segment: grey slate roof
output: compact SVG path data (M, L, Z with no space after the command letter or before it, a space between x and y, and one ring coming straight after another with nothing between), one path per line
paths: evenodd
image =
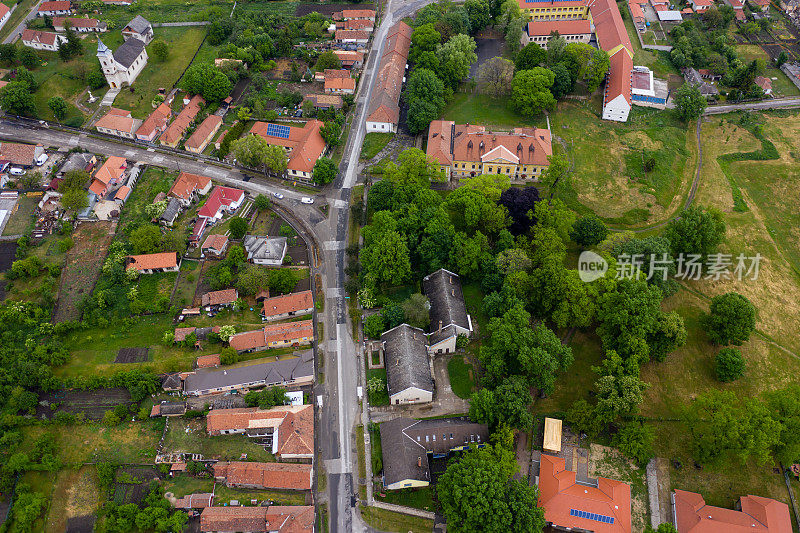
M139 34L143 35L152 29L152 24L139 14L126 25L125 29L129 29Z
M161 375L161 384L162 388L166 390L173 389L180 389L181 385L181 381L180 374L176 372L172 373L166 374Z
M431 331L437 331L441 322L442 327L454 324L466 329L471 329L466 308L459 276L444 269L440 269L435 272L423 278L423 289L430 302L430 309L429 313L431 321L430 325Z
M189 393L195 393L223 387L230 387L264 381L267 385L281 383L295 379L314 375L314 366L313 353L310 349L300 353L298 357L237 367L207 368L197 370L186 377L184 383L184 392Z
M59 171L59 174L64 174L73 170L84 170L94 156L92 153L72 153L67 159Z
M181 402L164 402L159 405L160 411L161 416L168 415L185 414L186 409L185 403Z
M179 213L181 209L181 204L179 200L175 198L171 198L166 207L160 218L160 219L169 223L173 222Z
M429 344L434 345L446 339L448 339L457 335L457 332L454 325L444 326L440 331L438 328L438 321L437 326L432 332L429 336Z
M405 323L382 334L381 339L384 343L384 354L387 377L388 390L390 396L412 387L416 387L422 390L433 392L434 384L431 374L426 343L426 335L421 329L415 328Z
M129 68L139 56L145 48L145 43L138 39L128 39L121 44L113 53L114 60L126 68Z
M380 429L383 454L384 482L387 486L406 479L414 479L422 481L430 481L428 453L445 455L453 449L467 445L476 445L488 443L489 437L488 427L484 424L474 423L465 417L423 420L416 420L402 417L381 424Z
M287 241L287 237L276 237L272 238L260 236L246 235L243 243L249 259L257 259L282 261Z

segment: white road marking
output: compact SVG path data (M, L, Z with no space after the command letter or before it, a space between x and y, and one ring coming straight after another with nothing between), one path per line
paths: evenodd
M344 241L325 241L324 244L324 249L327 250L341 250L345 248L345 244Z

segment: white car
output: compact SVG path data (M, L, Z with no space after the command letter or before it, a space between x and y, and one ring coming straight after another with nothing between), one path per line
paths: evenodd
M274 192L273 195L275 198L279 199L283 199L284 197L284 195L278 192Z
M11 167L10 172L13 176L14 175L20 176L25 174L25 170L21 168L17 167Z
M48 155L46 154L42 154L36 158L36 164L37 166L41 166L45 164L46 163L48 159Z
M306 204L312 204L314 203L314 199L310 197L302 197L301 199L301 203Z

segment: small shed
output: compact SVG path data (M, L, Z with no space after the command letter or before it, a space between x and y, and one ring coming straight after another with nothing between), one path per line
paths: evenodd
M549 418L545 417L544 434L544 439L543 448L545 452L558 453L561 451L562 429L562 420L558 419Z

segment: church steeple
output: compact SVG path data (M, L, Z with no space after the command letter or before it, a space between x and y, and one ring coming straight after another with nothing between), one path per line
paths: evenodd
M105 57L111 55L111 50L98 38L97 58L98 57Z

